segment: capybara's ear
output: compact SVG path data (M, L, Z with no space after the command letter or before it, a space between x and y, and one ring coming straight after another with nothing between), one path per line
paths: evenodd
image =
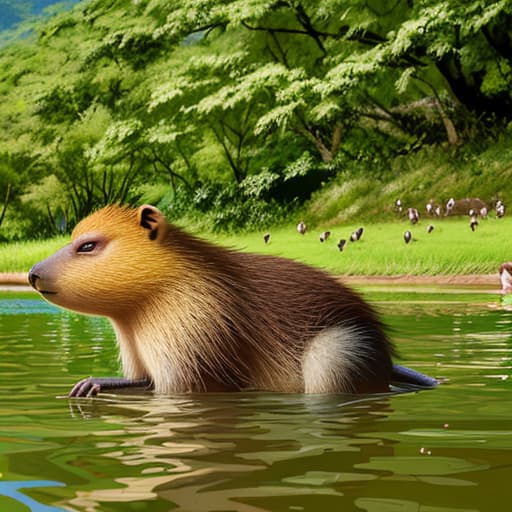
M139 207L137 211L138 222L141 226L149 231L149 236L150 240L159 240L163 239L167 230L167 224L164 216L155 206L145 204Z

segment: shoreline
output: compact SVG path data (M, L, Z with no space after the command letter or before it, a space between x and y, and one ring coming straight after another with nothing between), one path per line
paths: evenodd
M7 273L0 273L0 292L5 291L31 291L32 289L29 284L28 279L28 273L24 272L11 272Z
M394 285L443 285L485 287L491 287L493 291L499 292L501 290L499 274L496 273L492 274L443 275L401 275L389 276L347 275L340 275L336 277L348 285L373 285L377 286ZM28 273L20 272L12 272L10 273L0 273L0 290L4 291L17 290L32 289L28 282Z
M0 286L29 286L28 277L28 273L24 272L4 272L0 274Z
M444 285L467 286L490 286L500 289L501 286L499 272L492 274L461 274L439 275L417 275L373 276L369 275L339 276L345 283L359 285L357 284L392 285L400 284L409 285Z

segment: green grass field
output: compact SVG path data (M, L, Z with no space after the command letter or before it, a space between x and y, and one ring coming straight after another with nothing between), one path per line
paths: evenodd
M278 255L302 261L338 274L349 275L436 275L459 274L484 274L496 272L503 261L512 260L512 217L500 219L492 218L481 220L475 232L470 231L468 218L446 219L423 219L415 226L404 220L394 222L363 224L364 232L361 240L354 242L348 241L343 252L339 251L337 245L340 238L349 239L351 232L361 226L355 223L330 227L331 236L324 244L318 240L323 227L319 227L302 235L297 233L294 225L270 229L270 244L264 244L262 231L235 235L206 235L209 240L240 250ZM49 255L68 241L63 237L57 239L0 245L0 272L25 272L36 262ZM414 240L407 245L403 239L404 230L411 230ZM434 231L427 235L426 228L431 223L435 226Z
M459 219L423 220L414 227L407 221L370 224L363 224L364 232L361 240L354 242L348 241L342 253L336 245L341 237L347 239L361 224L350 224L329 228L332 234L326 242L320 243L319 238L322 228L307 232L304 236L299 235L293 226L272 230L269 246L264 245L261 232L235 237L218 236L217 241L244 250L274 254L292 258L344 275L434 275L486 273L495 273L502 262L512 259L512 240L509 234L512 228L512 218L481 220L475 232L471 231L468 218ZM413 235L413 241L406 245L402 234L409 229ZM433 233L428 234L426 229L429 223L434 225Z
M45 258L67 243L68 237L59 237L50 240L34 241L0 244L0 272L24 272L29 270L33 264Z

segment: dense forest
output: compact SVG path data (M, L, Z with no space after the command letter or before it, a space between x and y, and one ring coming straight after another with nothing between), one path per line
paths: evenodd
M512 116L512 1L396 0L88 0L33 26L33 36L0 47L0 237L7 240L49 235L68 230L82 217L105 203L155 202L175 219L201 217L212 229L234 229L281 221L329 184L363 172L378 189L396 170L396 162L406 155L444 153L453 161L469 159L499 142L507 149Z

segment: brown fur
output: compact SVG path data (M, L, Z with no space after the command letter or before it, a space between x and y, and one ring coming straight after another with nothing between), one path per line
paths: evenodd
M484 207L488 208L488 205L483 201L478 198L467 198L455 200L452 208L445 208L445 216L468 215L470 210L474 210L478 216L481 209Z
M253 389L289 392L373 392L387 390L391 378L393 350L373 309L357 294L323 272L293 261L277 257L243 253L213 245L190 235L165 221L157 209L146 205L137 210L112 206L102 209L82 221L73 232L71 244L32 268L34 286L48 299L64 307L90 314L103 315L110 318L116 332L124 375L131 379L150 378L157 392L219 391ZM97 248L90 253L78 253L83 242L97 241Z

